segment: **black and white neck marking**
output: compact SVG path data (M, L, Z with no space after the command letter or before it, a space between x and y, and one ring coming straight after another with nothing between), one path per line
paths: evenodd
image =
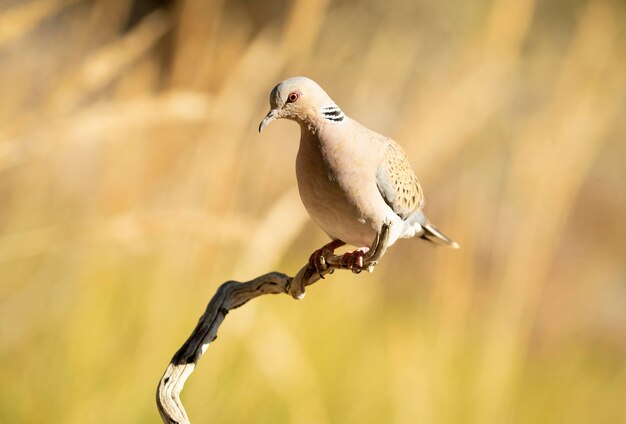
M338 106L335 105L331 106L321 108L321 113L324 119L335 122L342 122L345 117L343 112Z

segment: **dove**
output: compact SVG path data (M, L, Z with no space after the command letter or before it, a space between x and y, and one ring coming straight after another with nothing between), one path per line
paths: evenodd
M432 225L424 213L424 193L404 151L396 141L367 128L349 117L315 81L305 77L294 77L285 80L274 87L269 96L270 110L259 125L259 133L274 120L285 119L297 122L301 128L300 142L296 160L296 174L299 193L304 206L311 217L331 239L330 243L315 251L309 259L310 266L319 272L324 266L323 256L346 244L356 247L355 251L344 254L342 262L354 272L360 272L363 265L363 256L373 244L384 222L391 223L388 243L389 247L401 238L418 238L436 246L444 246L456 249L460 246Z

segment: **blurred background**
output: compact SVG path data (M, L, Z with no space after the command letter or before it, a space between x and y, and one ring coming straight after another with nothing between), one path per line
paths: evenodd
M0 4L0 370L0 421L20 423L158 423L154 394L159 378L220 284L229 279L244 281L274 269L293 274L327 238L306 215L295 188L294 164L300 129L288 121L276 122L259 136L257 126L268 110L268 94L274 85L289 76L306 75L318 81L348 114L373 129L395 138L404 146L426 191L428 216L463 246L460 251L436 250L416 240L398 241L372 275L340 272L310 288L305 301L267 295L230 314L181 396L193 422L249 423L625 423L626 363L626 5L622 0L329 1L3 0Z

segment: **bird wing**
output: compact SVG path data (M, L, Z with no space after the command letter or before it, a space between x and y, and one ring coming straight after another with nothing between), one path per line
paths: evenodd
M382 160L378 167L377 174L377 186L381 194L385 201L397 215L404 219L406 219L416 211L421 209L424 204L424 198L421 186L411 167L407 156L400 146L393 140L387 139L387 146Z

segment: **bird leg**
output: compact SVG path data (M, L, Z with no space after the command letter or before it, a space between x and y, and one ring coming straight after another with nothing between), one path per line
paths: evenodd
M351 252L345 252L341 260L341 264L343 268L350 269L354 273L358 274L363 270L364 264L364 256L370 248L361 248Z
M346 244L340 240L333 240L320 248L314 251L311 255L309 259L309 268L317 272L321 277L323 272L327 267L327 263L326 256L332 255L336 249Z

